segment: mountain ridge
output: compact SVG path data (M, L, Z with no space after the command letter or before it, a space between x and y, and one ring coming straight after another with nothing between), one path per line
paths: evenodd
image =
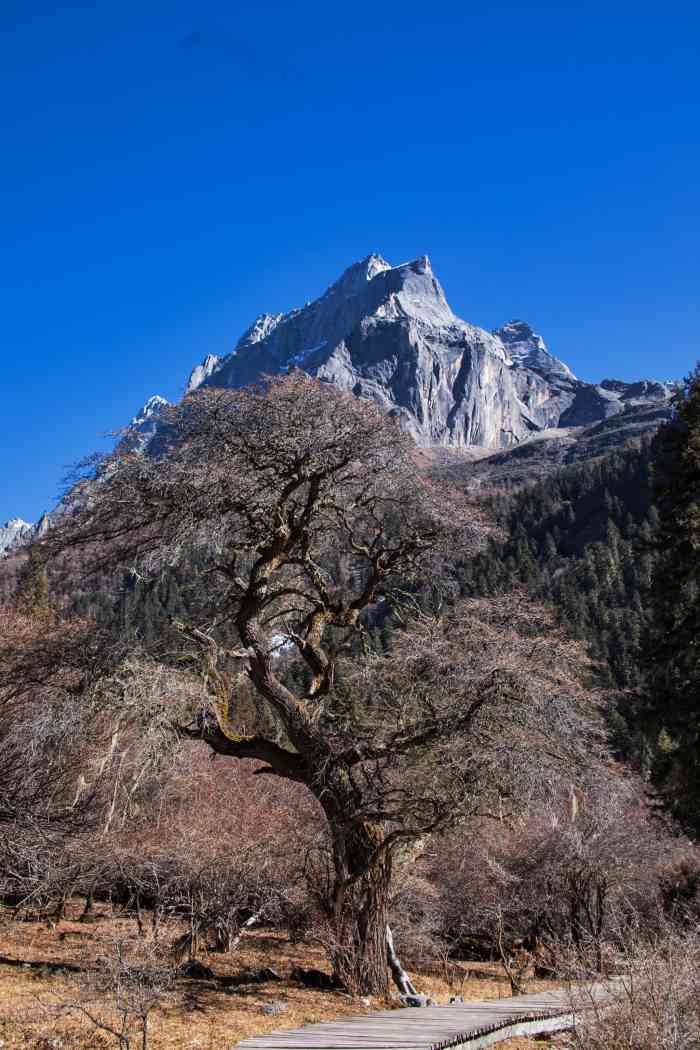
M285 374L296 367L357 396L370 399L396 418L421 448L477 453L480 465L472 469L484 481L511 471L518 477L597 455L654 429L670 414L671 384L648 379L631 382L608 378L595 385L579 379L568 365L549 350L542 336L525 320L512 320L490 332L455 315L426 255L393 267L381 254L374 252L348 267L319 297L285 313L261 313L245 330L230 353L220 356L210 354L192 369L185 389L188 394L205 387L240 387L259 380L264 374ZM154 394L131 419L139 449L154 448L161 414L170 402ZM49 526L55 509L34 525L14 518L0 529L0 554L32 541Z
M376 252L349 267L322 295L303 306L282 314L261 313L243 334L232 352L219 358L210 355L192 371L187 386L188 393L206 386L240 387L267 374L284 373L295 367L357 395L371 399L400 420L419 446L482 447L500 450L516 447L536 434L557 427L586 427L624 412L630 403L643 404L669 400L670 386L649 379L630 383L610 379L594 385L578 379L570 368L550 351L542 338L526 321L515 320L489 332L458 317L452 309L426 255L394 267Z

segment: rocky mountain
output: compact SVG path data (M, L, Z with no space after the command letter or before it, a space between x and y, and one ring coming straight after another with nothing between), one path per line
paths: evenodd
M285 314L261 314L241 337L233 351L222 357L210 355L190 373L187 393L207 386L241 387L267 374L284 374L297 367L360 397L371 399L394 416L429 456L465 455L476 483L500 482L506 476L526 482L564 463L595 457L657 427L670 413L671 385L648 379L633 383L608 378L595 385L582 381L548 349L542 337L525 321L515 319L490 333L455 316L426 256L394 267L374 253L351 266L319 298ZM159 418L169 402L157 395L148 399L132 420L140 447L158 448ZM0 530L0 555L28 542L47 527L60 506L34 526L15 517Z
M17 516L7 521L5 525L0 528L0 554L27 541L27 540L34 531L35 525L27 522Z
M320 298L286 314L260 314L230 354L220 358L210 355L190 374L188 392L205 386L240 387L267 373L284 373L297 367L356 395L371 399L397 418L420 447L513 449L552 429L585 428L645 407L666 406L671 388L647 379L633 384L607 379L597 386L579 380L568 366L549 351L543 339L525 321L512 321L490 333L455 316L426 256L395 267L374 253L349 268Z
M137 440L139 447L144 448L152 443L158 432L158 421L163 412L170 404L166 399L158 395L152 395L143 405L132 419L131 426L138 436Z
M44 513L37 523L29 523L18 517L10 519L0 530L0 556L27 544L43 535L50 526L49 515Z
M543 376L560 376L562 380L578 381L569 367L550 353L541 336L534 331L526 321L514 320L493 332L499 338L507 349L511 363L520 368L526 368L536 372Z

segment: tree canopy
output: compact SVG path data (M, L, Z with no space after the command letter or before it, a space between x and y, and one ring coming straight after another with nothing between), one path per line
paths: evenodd
M154 448L144 449L135 434L127 434L114 455L98 462L72 493L72 509L44 542L54 558L80 556L83 566L149 575L166 566L189 564L201 576L200 605L145 654L149 660L188 668L201 681L203 702L196 710L172 701L172 724L179 736L202 740L217 754L259 762L258 773L300 782L315 796L328 822L331 873L325 904L334 967L349 988L386 992L386 919L393 856L397 847L477 813L498 819L553 789L555 781L578 776L596 746L594 712L579 683L585 660L575 644L565 642L544 614L514 602L455 603L454 558L474 548L485 529L472 504L416 470L413 446L394 421L375 407L298 373L239 391L212 390L189 397L168 413ZM377 616L395 617L396 629L389 651L376 652L367 626ZM422 599L429 579L441 579L441 597L431 609ZM241 716L252 689L255 715Z

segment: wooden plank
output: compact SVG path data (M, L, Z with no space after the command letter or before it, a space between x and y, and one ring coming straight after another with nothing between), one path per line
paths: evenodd
M475 1050L492 1045L514 1035L560 1030L571 1026L573 1017L568 990L557 991L469 1003L457 1003L447 1006L377 1011L361 1016L274 1032L246 1039L237 1044L240 1050L445 1050L449 1048ZM619 983L615 980L592 987L588 992L595 999L607 998Z

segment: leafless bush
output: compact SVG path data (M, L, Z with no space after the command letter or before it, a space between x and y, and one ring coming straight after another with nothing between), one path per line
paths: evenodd
M73 826L82 818L90 793L86 791L76 798L76 770L80 753L91 740L95 726L83 701L87 682L101 662L101 640L88 624L79 620L64 621L49 611L36 617L4 606L0 611L0 827L44 829L60 825Z
M700 927L692 925L684 929L665 923L658 934L650 937L627 931L615 954L615 964L622 975L613 1001L599 1000L584 988L576 988L572 995L576 1016L576 1027L569 1044L572 1050L696 1050L700 1045Z
M700 847L696 844L689 841L679 843L678 847L666 861L661 870L660 883L662 900L665 911L671 917L678 913L693 917L694 921L700 921Z
M175 972L152 948L141 945L137 952L132 946L128 952L124 942L115 942L109 954L99 959L97 969L85 976L79 997L59 1007L59 1012L76 1014L86 1019L98 1030L112 1036L122 1050L138 1046L143 1050L149 1050L150 1016L171 989L175 978Z
M185 858L175 867L174 876L170 881L168 893L159 899L159 907L169 912L183 915L188 921L189 929L173 946L174 955L195 957L206 936L213 940L212 950L229 953L237 947L243 930L263 921L273 918L281 887L275 884L270 855L266 857L255 850L246 851L239 849L231 855L209 856L198 858L198 863L190 863L195 858Z
M443 957L443 942L440 936L442 921L438 888L424 875L411 870L411 861L399 864L390 901L390 922L399 955L414 967L439 962Z
M314 835L319 818L295 784L280 786L256 775L251 764L235 766L222 762L212 762L204 748L194 748L170 781L162 798L157 820L149 819L116 830L111 840L112 860L101 876L104 891L136 913L143 938L172 941L171 924L177 924L177 944L172 946L184 956L193 956L205 944L222 951L234 950L242 930L261 922L285 926L306 894L302 875L305 839ZM182 921L189 927L182 935Z
M688 845L663 828L650 813L640 784L613 767L601 767L584 787L530 807L526 815L514 820L472 822L433 846L432 877L440 888L444 938L464 948L480 943L502 962L514 990L520 988L528 968L542 975L567 969L572 945L580 968L584 956L590 972L603 972L607 957L621 931L644 923L651 929L658 923L663 901L662 880L674 855L686 854Z
M89 897L112 863L114 831L132 829L161 806L177 768L176 753L185 750L165 720L161 700L165 687L173 704L191 701L198 685L192 677L162 668L143 670L136 653L124 661L117 645L91 622L63 618L50 610L32 616L7 607L0 609L0 891L0 897L16 907L46 910L49 900L57 902L56 917L61 918L66 900L75 893Z

